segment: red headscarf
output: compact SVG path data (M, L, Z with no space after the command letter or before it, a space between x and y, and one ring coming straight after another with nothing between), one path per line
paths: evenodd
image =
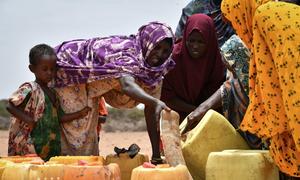
M176 64L175 68L168 73L163 81L162 100L168 100L174 97L177 97L190 104L197 106L213 94L222 84L225 79L225 69L222 61L220 52L218 47L215 29L213 21L209 16L202 14L194 14L188 18L185 28L182 41L175 44L172 57ZM193 30L197 30L202 34L207 46L205 54L201 57L197 59L192 59L186 46L186 40Z

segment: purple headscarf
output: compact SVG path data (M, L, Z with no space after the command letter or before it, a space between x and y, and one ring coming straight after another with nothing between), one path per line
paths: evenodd
M170 38L174 41L174 36L170 27L164 24L157 22L152 22L139 28L137 35L125 36L113 36L101 38L94 38L86 40L74 40L65 42L55 48L58 59L57 63L58 67L57 76L55 80L57 88L74 84L86 83L107 78L118 78L126 74L132 76L139 81L150 87L154 87L162 80L164 75L172 68L176 65L170 57L161 65L157 67L152 67L146 63L145 59L160 41L166 38Z

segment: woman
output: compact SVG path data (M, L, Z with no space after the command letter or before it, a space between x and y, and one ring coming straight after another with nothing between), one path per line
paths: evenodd
M161 99L170 107L179 113L180 117L180 122L190 113L217 90L225 79L225 70L218 47L216 35L213 22L209 16L202 14L195 14L189 17L184 30L184 34L182 40L175 44L172 57L176 63L176 67L167 74L163 82L162 96Z
M299 79L299 63L300 55L299 51L300 43L300 30L299 25L300 13L300 7L293 4L282 2L274 2L251 0L240 1L232 0L223 0L221 8L224 15L231 23L241 38L252 51L253 55L251 58L249 68L249 94L250 102L241 125L242 130L251 132L259 136L270 140L270 152L275 162L281 171L293 177L300 177L300 126L299 122L300 116L300 88L295 84Z
M220 8L221 0L193 0L185 6L182 10L182 14L179 22L177 26L175 34L176 38L177 39L182 38L185 25L187 21L188 17L194 14L199 13L205 14L209 16L213 19L217 35L219 47L221 47L224 43L229 37L234 34L234 31L230 25L230 24L225 23L222 19L221 12Z
M161 163L159 148L159 133L157 130L157 123L162 109L170 110L163 102L159 100L162 80L164 76L170 68L174 67L174 63L169 57L173 48L173 41L174 37L170 27L161 23L153 22L139 28L137 35L125 36L112 36L104 38L95 38L87 40L77 40L66 42L57 47L58 65L56 84L58 92L63 109L67 112L72 112L88 104L92 109L88 116L77 121L63 124L62 145L62 153L72 155L98 155L97 127L99 98L103 96L108 104L114 107L121 108L130 108L135 106L139 103L145 104L145 116L148 132L152 146L152 159L153 163Z
M227 79L222 85L215 93L196 108L187 118L188 124L195 124L195 122L199 122L208 110L211 109L221 108L224 116L237 130L245 140L251 148L256 149L261 149L263 144L262 144L260 139L248 132L244 132L239 129L242 120L244 116L249 103L249 99L248 95L249 91L248 83L248 79L250 52L241 39L238 36L234 35L225 42L221 48L221 52L223 57L223 61L227 68ZM185 131L189 130L188 125Z

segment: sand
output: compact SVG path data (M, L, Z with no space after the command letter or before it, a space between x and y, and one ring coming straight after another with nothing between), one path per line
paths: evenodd
M149 140L147 132L121 132L107 133L103 131L102 131L100 135L100 146L99 144L100 155L105 156L114 153L113 149L116 146L120 148L125 147L123 148L128 148L132 143L136 143L141 149L141 153L147 154L151 157L151 147L150 140ZM0 156L7 156L7 149L8 135L8 131L0 131Z

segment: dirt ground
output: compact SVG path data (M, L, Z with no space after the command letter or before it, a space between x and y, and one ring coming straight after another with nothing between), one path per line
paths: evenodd
M150 140L149 140L147 132L119 132L107 133L103 131L102 131L100 135L100 146L99 144L100 155L105 156L114 153L113 149L116 146L120 148L125 147L123 148L128 148L132 143L136 143L141 149L141 153L147 154L151 157L151 147ZM8 131L0 131L0 156L7 156L7 149L8 135Z

